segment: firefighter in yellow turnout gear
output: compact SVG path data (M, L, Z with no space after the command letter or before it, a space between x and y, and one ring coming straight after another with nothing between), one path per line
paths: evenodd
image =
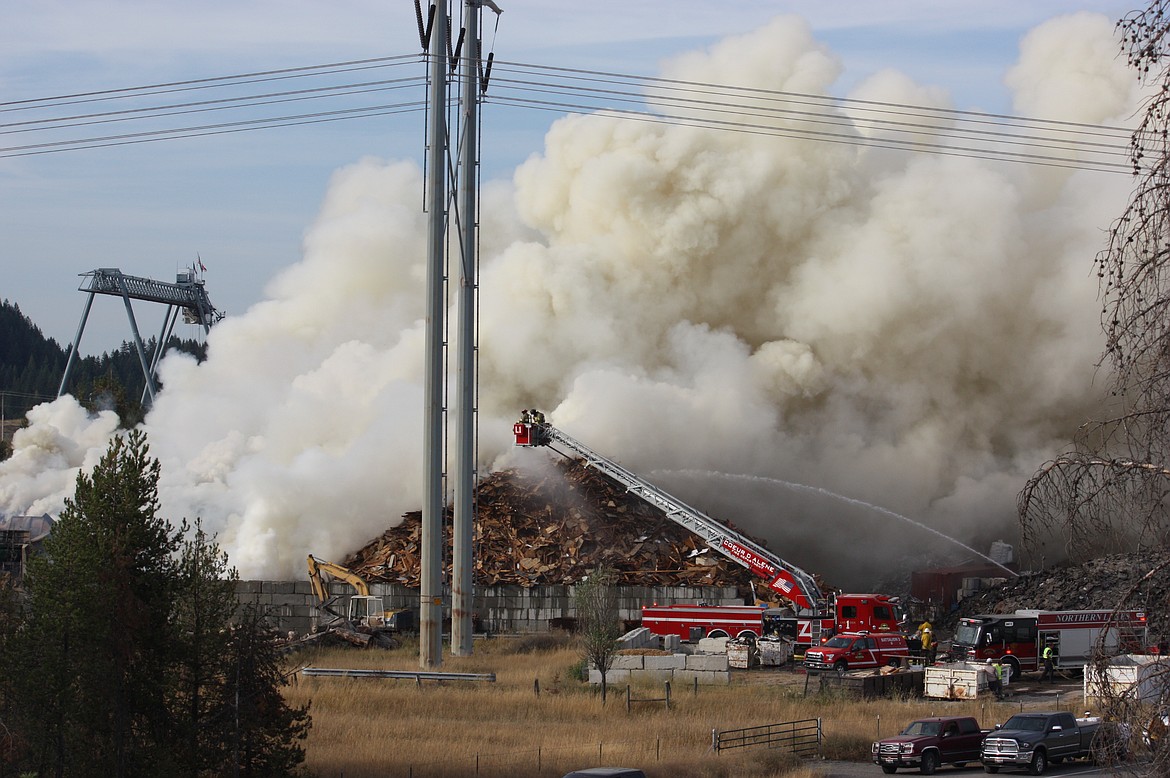
M930 621L924 621L917 629L915 636L919 639L925 660L927 664L933 664L935 659L936 645L933 636L933 629Z

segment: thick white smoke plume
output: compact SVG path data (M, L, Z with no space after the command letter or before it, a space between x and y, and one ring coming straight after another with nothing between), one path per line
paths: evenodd
M898 519L780 482L804 484L881 506L983 549L995 538L1015 539L1014 499L1026 476L1056 452L1094 407L1094 364L1102 348L1091 262L1130 191L1127 177L777 137L648 124L599 115L562 119L548 131L545 150L517 170L512 186L493 184L484 191L481 290L481 454L485 469L541 455L509 448L510 425L521 408L540 407L554 424L705 511L764 537L785 558L838 584L857 588L922 552L935 536ZM163 392L144 425L163 468L162 498L168 517L203 517L245 577L300 577L306 552L339 559L421 504L424 218L419 209L420 173L414 164L364 160L336 174L300 261L271 282L269 299L212 331L205 365L177 355L163 364ZM1112 24L1102 16L1080 15L1053 20L1024 39L1019 63L1007 76L1021 113L1074 122L1125 124L1137 101L1134 78L1115 56ZM827 95L840 74L837 60L797 18L779 18L766 28L666 64L666 78ZM113 429L108 414L85 422L71 399L36 409L12 459L0 465L0 512L59 510L78 467L90 467ZM851 96L867 100L947 107L946 94L890 71L861 84Z

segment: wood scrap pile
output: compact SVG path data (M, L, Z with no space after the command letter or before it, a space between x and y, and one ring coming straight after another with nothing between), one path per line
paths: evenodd
M473 561L476 585L516 585L569 584L581 581L592 569L604 563L618 572L621 584L652 586L734 586L746 591L754 577L748 570L710 549L700 537L669 520L663 512L625 491L623 487L577 460L559 460L544 476L509 469L485 477L478 489ZM419 585L421 545L421 512L406 513L401 524L388 530L344 561L344 566L370 581L398 582L415 588ZM449 574L450 519L448 515L444 545Z

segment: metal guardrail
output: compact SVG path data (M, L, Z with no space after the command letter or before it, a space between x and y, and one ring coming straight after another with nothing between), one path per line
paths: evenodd
M475 681L495 682L496 678L494 673L486 674L427 671L360 670L356 669L318 668L307 667L300 670L300 674L305 676L366 678L401 679L415 680L417 682L424 680Z
M798 755L808 757L821 755L822 733L821 719L802 720L720 732L717 728L712 730L712 750L717 754L722 750L760 746L779 748Z

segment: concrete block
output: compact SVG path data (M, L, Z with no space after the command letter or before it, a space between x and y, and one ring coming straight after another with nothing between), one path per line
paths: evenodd
M698 643L698 652L710 654L726 654L727 650L727 646L729 638L725 637L717 638L703 638Z
M644 648L655 638L648 628L640 627L628 632L618 639L618 643L621 648Z
M640 670L644 668L644 657L641 655L617 655L614 659L611 669L632 670Z
M673 653L679 653L681 645L681 638L677 635L669 635L661 636L661 645L663 650L670 651Z
M728 658L725 654L720 655L697 654L686 657L685 664L687 670L704 671L726 671L729 669Z
M675 670L673 682L676 693L681 691L680 687L693 684L697 681L699 685L730 684L730 671L709 671L687 670Z
M607 674L606 680L608 685L612 686L616 684L625 684L631 681L631 671L627 670L619 670L611 669ZM601 684L601 679L600 672L596 670L589 670L589 683L594 684Z
M274 607L278 607L300 605L304 605L307 601L305 596L297 594L274 594L269 598L270 604Z
M643 665L646 670L685 669L687 656L679 653L671 656L658 656L648 655L643 657Z
M660 686L664 683L669 681L673 681L674 669L670 668L663 669L646 669L633 673L631 677L631 682L641 684L654 684Z

